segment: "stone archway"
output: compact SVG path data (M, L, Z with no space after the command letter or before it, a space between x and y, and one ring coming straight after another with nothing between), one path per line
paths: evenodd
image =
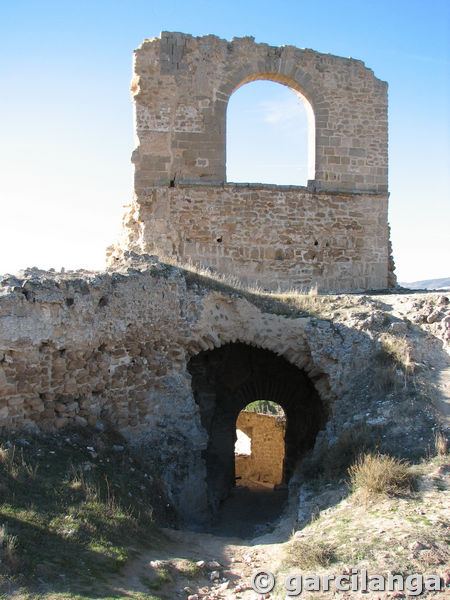
M306 373L283 358L270 351L238 342L226 344L222 347L201 352L191 359L187 366L192 378L192 390L200 411L201 423L208 436L207 446L203 453L206 469L208 504L211 514L215 513L234 485L235 479L234 447L236 419L239 413L248 403L262 398L278 403L286 413L285 458L282 481L288 482L298 461L314 444L316 436L327 420L327 410L319 394Z

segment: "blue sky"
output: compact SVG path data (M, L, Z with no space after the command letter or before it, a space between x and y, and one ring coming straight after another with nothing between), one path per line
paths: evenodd
M132 177L130 158L133 147L132 110L129 93L132 52L145 38L157 36L161 30L178 31L199 35L212 33L227 39L248 35L271 45L293 45L360 59L380 78L389 82L390 220L398 278L407 281L450 275L450 185L449 181L450 31L450 3L446 0L308 1L178 1L42 1L0 0L0 67L1 71L0 120L0 272L13 272L25 266L103 268L104 251L118 233L123 207L131 199ZM304 152L290 134L294 108L287 89L276 85L258 89L257 83L242 87L230 101L230 128L238 137L229 141L238 148L248 126L258 133L264 124L269 148L284 136L289 154ZM300 176L301 165L286 173L286 162L253 155L253 164L244 165L250 181L257 179L259 165L282 163L276 178ZM239 173L229 173L229 179L239 179Z

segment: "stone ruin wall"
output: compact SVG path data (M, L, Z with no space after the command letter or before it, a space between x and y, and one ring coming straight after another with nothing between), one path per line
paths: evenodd
M308 289L314 286L321 290L362 290L388 287L387 269L387 196L322 192L312 193L303 188L282 188L274 186L244 186L228 184L221 187L196 185L182 186L174 189L159 187L131 207L125 221L127 231L136 231L136 236L126 246L136 252L176 258L181 262L208 266L246 284L257 284L266 289Z
M387 155L386 84L376 79L363 63L290 47L272 48L245 38L228 43L212 36L194 38L180 34L163 34L161 39L146 41L135 54L135 76L132 87L135 97L138 146L133 155L135 166L135 196L124 220L122 239L110 252L110 269L103 273L59 273L28 270L16 276L3 276L0 288L0 426L10 432L26 428L44 432L71 426L113 428L143 449L160 472L183 519L193 521L208 510L207 481L204 454L209 441L191 385L190 360L201 353L237 343L269 351L297 367L314 388L326 412L327 422L318 434L314 451L336 444L343 432L364 425L383 429L386 451L411 450L427 446L433 420L430 410L412 406L406 414L397 404L377 394L373 378L379 346L376 330L397 326L405 336L413 326L399 317L386 316L373 299L361 298L362 313L352 317L345 310L323 318L307 313L293 317L253 297L198 278L148 256L136 257L129 249L201 263L270 288L317 285L321 289L381 288L392 283L387 220ZM240 84L259 78L282 82L309 99L315 118L315 176L305 188L225 184L225 117L228 98ZM427 344L415 344L413 351L421 353Z
M148 257L120 265L120 269L104 273L63 273L28 271L19 276L5 276L0 287L0 414L2 430L17 431L23 428L49 431L69 426L113 427L135 444L140 444L160 468L175 505L188 521L206 510L206 468L203 456L208 440L192 390L188 362L201 352L237 342L269 350L299 368L311 381L328 413L326 428L318 434L316 444L333 444L347 427L359 426L362 412L365 423L389 430L388 444L418 447L418 438L424 439L425 417L416 418L413 410L407 426L395 407L385 403L370 382L366 390L361 390L361 380L370 381L370 372L380 347L369 328L386 320L384 314L371 309L366 322L357 317L338 322L307 315L293 318L259 307L241 295L192 282L184 272L157 262Z
M358 365L366 364L371 341L363 338L354 348L350 337L344 337L328 323L309 318L290 319L261 310L242 297L187 284L183 273L149 259L147 263L121 267L120 271L97 274L26 271L21 277L5 276L0 289L0 413L2 430L17 431L23 428L49 431L72 426L113 427L135 444L142 443L152 455L154 467L158 465L175 504L186 519L196 518L206 510L206 467L202 456L208 441L193 394L187 365L190 358L203 351L218 348L228 343L239 342L273 351L306 372L323 400L330 408ZM342 360L335 360L339 346L343 352Z
M275 47L255 43L253 38L235 38L230 42L211 36L196 38L185 34L162 32L161 37L145 41L135 52L132 86L137 146L132 157L135 169L134 198L125 215L120 239L108 252L108 262L113 265L126 249L171 258L183 263L191 261L268 289L315 286L324 291L341 291L386 288L394 284L387 215L387 84L379 79L360 61L287 46ZM260 79L275 81L290 87L303 101L309 118L310 176L307 187L226 183L226 111L229 97L240 85Z
M235 459L236 473L236 479L255 482L262 485L266 484L270 486L281 484L283 477L283 463L285 454L284 441L286 426L285 419L276 416L244 411L240 412L235 427L251 438L251 455L236 455Z

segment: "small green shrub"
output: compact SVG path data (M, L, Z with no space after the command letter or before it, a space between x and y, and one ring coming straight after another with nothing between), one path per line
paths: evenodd
M271 401L263 400L257 400L245 406L244 410L250 412L268 415L272 415L279 416L285 418L285 414L283 410L280 405L275 402Z

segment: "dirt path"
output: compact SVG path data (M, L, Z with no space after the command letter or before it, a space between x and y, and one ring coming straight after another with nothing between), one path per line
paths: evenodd
M285 529L279 524L274 532L252 540L244 540L237 537L219 537L211 534L186 531L164 530L164 538L157 549L143 553L126 567L115 584L115 591L129 598L152 600L197 600L240 599L245 600L280 599L285 597L285 591L281 587L287 574L302 572L337 575L349 572L350 567L357 570L368 569L370 573L437 573L443 582L441 591L425 591L421 597L437 600L450 600L450 551L448 545L450 526L450 464L447 457L441 456L428 463L413 467L420 476L417 490L410 495L388 496L362 496L354 494L326 510L294 536L294 549L285 543L289 538L288 520L284 520ZM320 594L301 596L306 598L352 600L390 600L407 597L395 590L381 594L376 591L365 593L335 592L327 597ZM260 570L268 570L277 575L277 586L270 595L257 595L251 587L252 576ZM311 549L319 550L330 547L336 555L333 564L320 564L319 555L305 567L305 557Z
M274 529L273 525L283 512L286 504L288 494L287 489L276 490L251 482L246 481L232 489L229 496L223 504L209 532L215 535L227 537L252 538L268 533Z
M208 533L199 533L190 531L164 530L165 537L157 550L147 552L131 563L121 575L121 581L117 585L117 591L151 592L157 598L165 599L199 597L204 600L224 598L251 599L258 597L251 587L251 579L258 569L276 570L284 553L283 543L289 538L288 519L284 519L284 527L280 524L275 529L275 522L281 515L286 505L287 490L274 491L251 481L235 488L223 505Z
M219 537L209 534L170 530L163 531L167 537L160 549L144 554L131 564L122 574L121 579L124 584L122 588L119 581L116 590L130 595L130 591L153 593L155 597L163 599L186 598L192 596L192 600L201 596L202 600L215 599L240 598L249 600L260 597L251 589L251 576L260 568L275 571L284 553L283 543L271 543L265 538L265 544L255 544L236 538Z

